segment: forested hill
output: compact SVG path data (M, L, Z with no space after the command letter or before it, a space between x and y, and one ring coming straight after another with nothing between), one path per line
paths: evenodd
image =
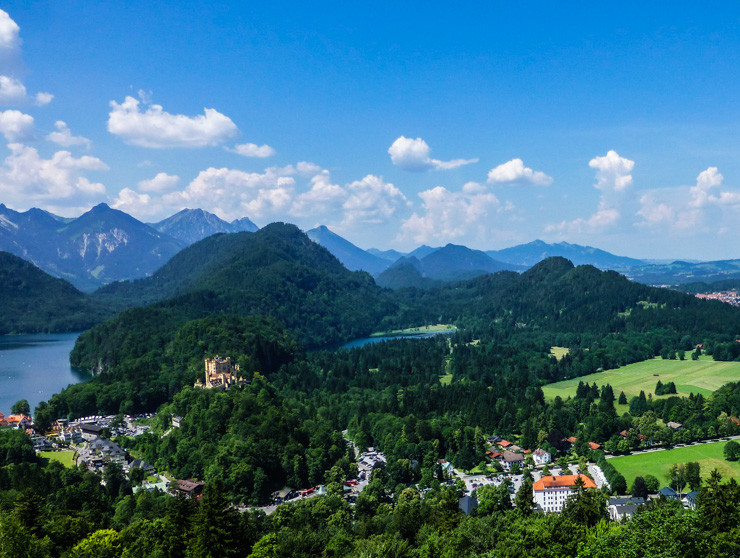
M12 254L0 251L0 334L19 333L82 331L99 322L110 314L98 304L65 280L54 278L32 264Z
M523 328L562 332L607 333L628 330L639 331L660 328L696 334L710 332L732 336L740 332L740 310L723 303L699 300L692 296L670 290L651 287L630 281L614 271L601 271L592 266L575 266L562 257L553 257L543 261L521 274L506 272L483 276L464 282L430 291L411 289L398 291L399 302L417 312L415 319L420 322L434 320L448 322L462 321L468 326L496 322L505 329Z
M119 283L105 288L96 296L110 304L130 305L161 300L153 305L130 309L83 334L72 356L73 363L88 369L120 363L126 357L145 352L161 340L168 338L187 321L216 314L263 315L276 317L308 347L331 344L368 334L383 322L384 317L395 314L396 306L389 293L380 289L366 273L349 271L324 248L314 243L294 225L274 223L256 232L211 236L182 251L152 277L130 283Z

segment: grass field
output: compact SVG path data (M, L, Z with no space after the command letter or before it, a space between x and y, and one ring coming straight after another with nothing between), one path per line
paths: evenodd
M70 450L71 451L47 452L41 452L40 455L45 458L52 460L58 461L66 467L75 467L74 458L74 451Z
M569 396L574 396L579 381L600 386L609 383L617 397L622 390L629 397L638 395L642 389L646 394L653 393L658 379L664 384L671 381L675 383L678 394L686 396L690 393L708 395L726 383L740 380L740 362L717 362L708 357L700 357L698 361L688 360L663 360L658 358L628 365L620 368L547 385L542 387L545 397L550 399L558 395L565 399Z
M393 335L411 335L449 331L456 331L456 326L452 324L437 324L433 325L421 326L403 329L394 330L382 332L376 332L371 334L371 337L383 337Z
M706 478L713 469L717 468L724 478L740 478L740 461L732 462L726 461L723 456L724 448L727 442L715 442L717 443L699 444L668 450L612 458L608 460L625 478L629 487L637 476L653 475L661 482L661 486L668 485L667 474L671 466L676 463L700 462L702 478Z
M550 354L554 356L558 360L562 359L563 357L569 353L569 348L565 347L552 346L551 349Z

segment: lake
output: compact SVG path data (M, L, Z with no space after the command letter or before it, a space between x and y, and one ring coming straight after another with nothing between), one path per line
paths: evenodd
M440 331L434 331L415 334L403 334L371 337L356 339L348 342L340 347L342 349L350 349L360 347L366 345L390 340L403 339L424 339L433 337L439 335L451 334L456 332L456 330L444 330Z
M80 333L68 333L66 334L43 334L0 336L0 412L9 415L12 404L21 399L28 399L32 413L36 405L43 400L47 400L67 386L87 380L90 376L71 367L69 363L69 355Z

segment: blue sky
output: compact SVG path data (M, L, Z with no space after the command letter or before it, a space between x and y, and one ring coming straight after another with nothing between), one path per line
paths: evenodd
M728 2L680 6L667 2L620 3L613 6L493 3L450 7L449 3L249 3L129 3L5 2L0 19L0 165L0 201L20 211L34 206L72 217L102 200L145 221L156 221L184 207L201 207L229 220L247 215L260 225L280 219L307 228L323 223L362 247L410 249L422 243L438 245L450 242L492 250L537 239L587 244L634 257L719 259L740 257L740 108L740 7Z

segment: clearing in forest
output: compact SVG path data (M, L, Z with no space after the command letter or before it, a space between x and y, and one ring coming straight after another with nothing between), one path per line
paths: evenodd
M564 399L575 394L579 381L590 384L596 383L600 387L607 383L611 385L617 398L622 390L628 398L639 395L640 390L653 395L658 379L664 384L674 382L679 396L688 396L691 392L707 396L726 383L740 380L740 362L717 362L703 355L696 361L690 360L665 360L657 358L606 371L546 385L542 388L546 398L551 399L558 395Z
M56 451L40 452L41 457L47 458L51 460L58 461L66 467L75 467L74 457L75 451L70 450L68 451Z
M718 469L724 479L733 478L740 478L740 461L730 462L725 460L723 454L724 448L727 442L702 443L672 449L611 458L609 461L625 478L629 487L637 476L653 475L659 480L662 486L668 486L667 474L673 464L697 462L701 465L701 477L706 479L714 468Z

